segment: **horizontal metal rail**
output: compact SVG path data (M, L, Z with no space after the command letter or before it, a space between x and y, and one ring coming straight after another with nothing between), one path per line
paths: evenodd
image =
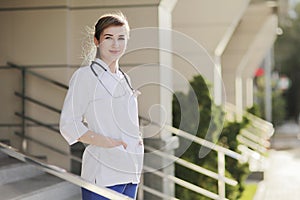
M64 180L72 183L80 187L86 188L86 189L101 195L107 198L115 200L132 200L132 198L130 198L107 188L97 186L86 181L79 176L73 174L68 172L64 169L54 165L50 165L39 160L21 153L16 149L12 147L2 143L0 143L0 151L4 152L6 154L31 165L33 165L41 170L51 174Z
M76 161L81 163L82 161L82 159L80 158L65 152L57 149L51 146L40 141L28 136L26 136L18 132L15 132L15 134L23 139L26 139L42 146L50 150L67 157L73 160L77 160Z
M248 156L249 156L254 159L261 162L263 158L263 156L259 153L258 152L251 149L247 146L243 144L240 144L238 147L238 149L244 153Z
M220 199L218 195L214 193L200 187L188 182L171 175L167 175L160 171L147 166L144 166L144 170L149 171L150 171L154 174L162 178L166 178L166 179L170 180L176 184L193 191L199 194L201 194L212 199Z
M159 156L173 161L180 165L185 167L194 171L202 174L212 178L216 180L223 179L224 182L228 184L233 186L237 185L238 182L229 178L225 177L220 177L220 175L216 173L204 168L189 162L185 160L170 154L168 154L153 148L148 146L145 146L145 150L151 151L151 153L153 153Z
M240 161L241 162L245 162L245 161L244 157L240 154L231 150L225 148L214 143L198 137L194 135L179 129L166 124L162 125L156 122L154 122L144 117L140 116L140 119L144 120L162 129L189 140L208 148L216 151L221 152L230 157Z
M55 112L59 114L61 113L61 110L49 105L35 99L34 98L23 95L21 93L17 92L15 92L15 95L21 98L29 101L33 103L48 109Z
M273 128L273 124L254 115L246 111L244 113L247 118L252 121L256 123L257 124L262 125L257 127L259 128L264 128L270 130L274 129Z
M237 138L238 141L243 144L261 153L262 154L266 153L267 149L264 147L255 142L252 141L241 135L238 135Z
M253 127L262 131L259 132L262 133L266 135L266 138L270 138L274 133L274 129L273 124L260 118L246 111L244 111L244 115L251 121ZM225 107L227 112L236 113L236 109L234 105L230 103L226 103Z
M46 128L56 132L59 133L60 133L59 129L55 128L53 128L53 127L38 120L32 118L28 116L22 115L21 113L17 112L15 112L15 116L16 115L20 117L35 123L38 125L42 126Z
M46 81L62 88L67 89L68 89L68 86L57 81L49 78L40 74L37 73L30 70L26 69L26 67L21 67L17 65L10 62L6 63L11 67L19 70L26 70L26 74L27 73L34 75L34 76Z
M20 123L0 123L0 127L22 127L22 124ZM26 123L26 125L25 123L26 127L36 127L41 126L33 123ZM58 127L58 124L56 123L52 123L54 124L46 124L53 127Z
M271 144L270 143L269 141L265 140L249 131L246 129L242 129L240 134L245 137L253 141L258 143L260 145L266 148L269 148Z

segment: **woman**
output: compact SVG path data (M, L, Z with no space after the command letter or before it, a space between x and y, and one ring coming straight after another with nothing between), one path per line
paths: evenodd
M107 187L135 199L142 169L144 148L139 132L137 101L138 92L131 87L130 80L127 74L123 73L119 67L119 59L124 54L129 36L129 28L128 23L124 16L121 14L109 14L101 16L95 26L94 41L97 48L96 59L90 64L92 65L79 68L73 75L70 81L69 88L63 107L60 120L60 129L61 133L68 143L71 145L79 141L88 145L85 150L83 155L81 176L88 181L97 185ZM82 196L84 200L91 199L107 199L83 188L82 191Z

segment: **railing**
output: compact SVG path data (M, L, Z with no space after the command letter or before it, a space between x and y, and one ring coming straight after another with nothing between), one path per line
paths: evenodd
M162 151L160 151L149 146L145 146L145 149L164 159L170 160L189 169L212 178L218 181L218 193L216 194L212 192L171 175L167 175L160 171L151 169L149 166L145 166L144 169L150 171L157 176L171 181L176 184L212 199L226 199L225 185L228 184L233 186L237 184L237 181L225 177L225 155L241 162L246 162L248 157L245 156L208 141L166 124L162 125L155 122L151 122L150 120L140 116L140 120L144 122L160 128L179 137L180 137L217 152L218 157L217 161L218 165L217 173L204 168ZM47 124L36 119L26 116L25 109L25 101L29 101L59 114L60 110L28 96L27 97L25 88L26 84L25 77L27 73L29 73L43 80L51 83L61 88L67 89L67 86L37 73L11 63L7 63L12 67L22 71L23 86L22 93L16 92L14 94L22 99L22 113L14 113L18 116L22 118L23 133L16 133L19 135L34 142L36 142L43 146L52 150L58 152L71 159L81 162L81 159L67 153L58 150L48 145L38 141L35 141L34 138L27 137L25 134L25 128L26 124L25 121L30 121L37 125L44 127L55 132L59 132L57 124ZM261 141L262 135L257 135L244 131L241 137L248 139L246 140L240 139L241 143L248 144L241 147L244 152L251 152L252 157L256 157L254 155L259 150L264 150L259 148L253 148L257 143L261 145L265 143L265 138L268 138L270 134L265 136ZM152 188L150 188L144 185L141 185L141 189L154 195L166 199L176 199ZM258 123L260 128L264 129L265 132L271 128L249 114L254 123ZM248 140L254 141L255 145L251 144Z
M35 72L31 70L31 67L22 67L8 61L8 67L21 71L22 79L22 87L21 92L15 91L15 96L22 99L22 112L15 112L15 115L21 118L22 122L21 124L1 124L1 126L7 126L22 127L20 132L17 131L13 132L23 140L29 140L44 147L69 158L78 162L79 161L78 157L60 150L53 147L45 143L35 139L25 134L26 127L34 127L36 126L43 127L56 133L59 133L58 123L54 124L46 123L27 115L26 114L26 107L25 105L26 101L34 104L49 110L55 113L60 114L61 110L54 107L38 100L26 95L27 75L31 75L41 80L52 84L59 88L68 89L68 86L64 84ZM57 66L61 68L63 66ZM21 149L24 151L26 149ZM32 123L25 123L30 122Z
M22 92L15 92L16 96L22 99L22 112L17 112L14 114L22 119L22 124L3 124L3 126L15 126L22 127L21 133L16 131L15 134L19 136L23 139L29 140L42 146L50 150L60 154L67 158L75 161L80 163L82 162L81 158L57 149L45 143L35 139L25 134L25 127L30 126L40 126L59 134L58 124L49 124L38 120L26 115L25 102L28 101L35 104L59 114L62 112L58 109L45 103L33 98L26 95L26 75L29 74L34 76L42 80L50 83L60 88L64 89L68 89L68 86L30 70L30 68L22 67L15 64L9 62L8 65L10 67L21 71L22 75ZM140 188L147 192L159 197L166 199L177 199L175 198L164 194L157 190L150 188L146 186L142 185ZM26 124L26 121L29 121L34 124Z
M266 153L270 145L269 139L271 138L274 133L274 128L272 124L248 112L244 111L244 115L250 122L248 126L243 129L237 138L241 144L238 148L247 159L249 163L250 171L263 171L265 166L264 162ZM225 107L228 116L231 120L235 119L233 117L236 113L236 109L234 105L227 103Z
M20 152L16 149L0 142L0 151L23 162L28 164L33 165L43 171L53 175L80 187L84 188L91 191L101 195L107 198L117 200L128 200L133 199L121 194L107 188L97 186L86 181L79 176L72 174L68 172L64 169L53 165L48 164L37 159L24 154Z
M216 144L193 135L189 133L166 124L162 125L156 122L151 121L144 117L140 116L140 119L155 126L159 127L159 129L175 134L175 135L183 138L200 145L204 147L208 148L217 152L218 160L217 158L218 170L218 174L212 171L199 166L184 160L173 155L168 154L153 148L145 146L145 149L150 151L166 159L171 160L176 163L189 169L212 178L218 181L218 195L212 192L198 186L192 184L173 176L165 175L161 171L152 172L158 176L167 179L181 186L197 193L203 195L212 199L226 199L225 185L227 184L233 186L237 185L237 181L229 178L225 177L225 156L228 156L241 162L246 162L247 160L240 154L231 150L225 148ZM150 170L154 170L146 167L143 168Z
M44 76L24 67L19 66L10 62L6 63L12 68L14 68L21 71L22 75L22 92L15 92L16 96L22 99L22 111L21 113L17 112L15 114L20 117L22 118L22 130L21 132L24 136L25 132L25 125L26 127L25 121L28 120L36 124L47 128L56 132L60 131L56 128L50 125L44 123L36 119L34 119L28 116L26 116L26 110L25 102L28 101L52 111L57 113L60 114L60 110L44 103L28 96L26 94L26 78L27 74L30 74L40 79L50 83L64 89L68 89L68 86L57 81L51 79L45 76Z

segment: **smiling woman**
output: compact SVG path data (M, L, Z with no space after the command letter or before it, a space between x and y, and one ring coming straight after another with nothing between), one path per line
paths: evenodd
M139 132L137 97L138 92L133 89L128 75L121 71L119 67L119 60L126 50L127 43L129 36L129 28L128 23L123 14L109 14L101 16L95 26L94 43L97 48L96 59L92 61L90 66L81 67L74 73L71 79L69 89L62 110L60 122L60 130L67 142L71 145L79 141L88 145L83 153L81 176L88 181L97 185L107 187L135 199L137 191L137 185L139 182L143 164L144 147ZM98 199L102 200L106 198L82 188L82 200ZM83 119L88 122L83 124Z

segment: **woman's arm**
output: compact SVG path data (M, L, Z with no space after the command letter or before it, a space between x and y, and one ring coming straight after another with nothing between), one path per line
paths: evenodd
M96 133L90 130L86 127L82 121L85 112L89 103L88 82L89 77L80 67L73 75L70 81L69 87L64 103L61 114L60 121L60 131L62 135L70 145L71 145L79 141L85 143L95 145L100 147L109 148L115 147L121 145L125 148L127 147L127 144L122 141L116 140Z
M116 140L108 137L102 136L104 135L97 134L94 132L90 130L89 130L78 139L78 141L85 143L90 144L97 146L106 148L110 148L122 145L124 148L125 149L127 148L127 144L124 142L120 140Z

